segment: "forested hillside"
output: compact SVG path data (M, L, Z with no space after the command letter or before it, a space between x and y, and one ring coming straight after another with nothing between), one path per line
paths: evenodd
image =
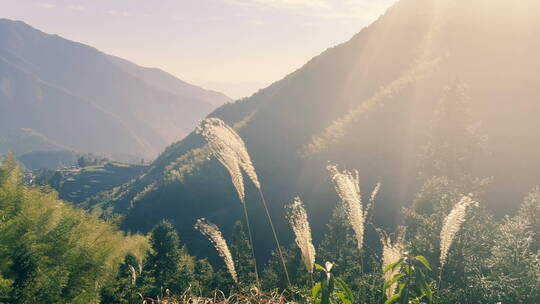
M385 185L375 209L375 222L381 226L394 227L398 224L401 206L409 206L426 178L433 175L466 174L480 178L492 178L482 197L496 215L515 212L520 197L540 181L540 165L535 160L540 151L539 137L528 131L539 129L538 120L533 118L540 109L538 86L534 85L540 70L540 41L532 38L540 27L532 8L538 8L538 2L525 1L527 5L505 0L443 1L404 0L397 3L375 22L345 43L329 49L286 77L249 98L222 106L211 114L234 126L244 140L257 170L273 216L278 219L278 231L286 241L292 236L285 227L283 205L296 195L301 195L313 217L315 235L321 235L337 201L328 182L325 167L328 160L349 168L360 170L362 192L369 192L380 179ZM225 170L202 149L206 141L193 132L187 138L168 147L144 174L111 192L89 200L87 205L96 205L125 215L124 229L147 231L163 218L170 219L198 253L202 250L200 237L193 235L192 225L196 218L204 217L229 228L242 212ZM247 186L247 202L254 219L254 234L260 238L271 237L254 187ZM269 252L271 243L255 245L260 252ZM441 159L450 164L440 164Z

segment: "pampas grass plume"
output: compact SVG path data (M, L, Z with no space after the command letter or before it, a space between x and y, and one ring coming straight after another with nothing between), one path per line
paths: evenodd
M259 190L261 187L256 172L246 148L245 144L239 135L229 126L219 118L207 118L200 121L197 125L196 132L201 135L206 139L209 150L228 171L231 177L234 186L242 203L245 201L245 193L242 169Z
M288 219L296 236L295 241L302 253L302 259L308 272L312 273L314 268L316 252L312 242L312 235L306 211L302 202L299 197L295 197L289 208Z
M358 249L362 249L365 224L365 214L362 208L361 196L360 192L358 171L349 171L345 170L340 172L335 165L328 165L327 168L334 183L335 190L341 199L346 216L355 233Z
M237 274L235 268L234 262L230 251L228 246L219 229L216 225L203 218L196 221L195 228L208 238L224 261L225 264L231 276L236 283L237 281Z
M404 255L403 233L400 233L395 243L393 243L390 237L386 233L382 233L380 239L383 246L382 249L382 269L383 271L390 265L396 262L401 259ZM396 268L397 269L390 270L384 273L384 280L387 281L391 280L400 270ZM397 287L397 282L393 284L385 291L387 298L389 298L393 296Z
M472 200L470 196L463 196L459 202L455 205L451 211L444 220L442 228L440 234L440 257L441 269L445 264L448 257L449 250L465 219L467 208L471 206L478 206L478 203L476 201Z

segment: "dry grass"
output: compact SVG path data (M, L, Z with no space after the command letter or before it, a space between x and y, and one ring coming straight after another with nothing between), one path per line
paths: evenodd
M276 291L272 292L261 292L255 287L247 292L241 293L231 293L229 296L220 291L215 292L213 298L194 296L189 294L190 290L188 289L183 295L175 296L169 296L165 297L158 302L158 299L146 298L142 299L140 303L149 304L158 304L156 303L165 304L251 304L255 303L268 304L296 304L297 302L287 300L287 295L284 293L280 293Z

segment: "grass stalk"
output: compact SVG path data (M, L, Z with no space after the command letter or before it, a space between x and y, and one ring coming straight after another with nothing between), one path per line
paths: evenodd
M244 203L246 202L242 203L243 207L244 215L246 222L251 250L254 266L254 270L257 287L260 289L261 287L260 279L259 277L257 263L256 257L254 249L254 246L252 234L246 203Z
M260 197L264 207L266 215L270 224L274 239L275 240L278 251L283 268L289 288L291 286L291 282L289 276L285 261L277 235L275 228L268 209L267 206L266 201L263 194L261 189L259 188L258 187Z

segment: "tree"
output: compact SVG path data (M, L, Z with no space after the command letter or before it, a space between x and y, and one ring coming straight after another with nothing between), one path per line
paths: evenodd
M471 116L469 106L469 101L466 87L460 82L446 88L440 101L431 126L431 132L428 144L424 147L424 151L421 157L421 168L420 177L427 178L434 176L444 176L452 180L459 180L468 175L473 175L476 164L480 160L486 155L486 137L480 134L479 129L480 124L474 122Z
M520 208L519 212L519 216L522 220L526 222L528 229L532 232L533 243L531 244L532 250L536 251L540 251L540 187L536 186L527 196L524 200Z
M331 218L327 226L328 230L318 248L318 259L324 262L329 261L334 264L333 273L343 279L354 287L354 282L362 272L362 253L358 248L356 239L354 238L352 229L340 204L334 210Z
M145 267L146 277L152 279L151 288L148 292L152 295L159 295L162 297L165 289L173 289L177 284L178 275L182 256L178 234L170 222L164 220L155 226L151 233L150 240L151 250L146 261ZM175 292L180 292L180 290L172 290Z
M360 302L373 303L380 303L382 300L382 287L383 281L379 263L380 263L374 254L370 251L369 259L363 260L362 253L359 249L351 227L346 218L342 207L339 204L334 210L331 218L327 226L327 231L317 250L318 258L319 262L332 262L334 265L332 272L347 282L354 292L356 297Z
M232 254L235 266L239 281L241 285L249 286L255 284L256 280L255 275L253 271L254 267L254 262L249 241L241 221L237 221L233 227L232 240L230 250Z
M134 255L128 254L125 258L123 264L120 265L118 272L114 280L103 289L101 295L101 300L103 303L118 304L130 304L139 303L140 298L138 294L140 290L142 269L139 261Z
M498 228L494 238L494 245L491 249L492 255L484 261L487 270L481 279L483 290L490 290L486 294L490 303L514 303L518 304L535 303L540 303L540 274L539 270L540 264L540 253L532 249L534 242L533 232L530 229L529 223L523 218L518 216L513 218L505 218L503 222Z
M310 276L306 270L302 258L300 249L298 248L296 244L292 244L286 248L282 248L282 252L285 264L288 270L291 280L292 287L304 288L310 285ZM272 253L271 257L263 271L262 280L262 287L266 290L273 290L277 289L282 290L290 289L287 279L284 272L280 255L276 248Z

